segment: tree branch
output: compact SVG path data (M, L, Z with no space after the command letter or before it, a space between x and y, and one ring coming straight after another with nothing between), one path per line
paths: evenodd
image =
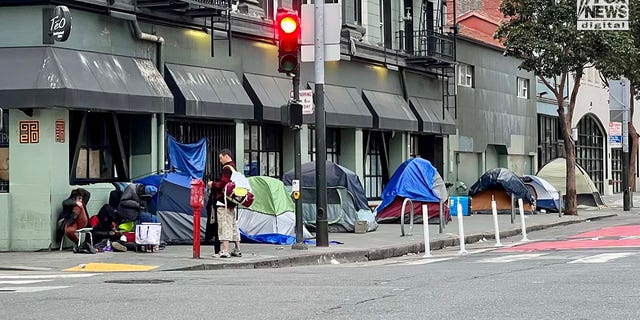
M547 79L541 76L538 76L538 77L552 92L555 96L558 96L558 92L556 87L552 86L548 81Z
M574 110L575 110L575 104L578 92L580 86L581 78L583 76L578 76L576 72L576 74L575 81L573 85L573 88L570 95L569 107L568 114L568 120L569 124L572 122Z

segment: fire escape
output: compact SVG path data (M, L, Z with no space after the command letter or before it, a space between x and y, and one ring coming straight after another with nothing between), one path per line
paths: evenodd
M455 66L456 62L456 44L455 40L457 32L455 5L455 0L451 1L441 0L422 0L419 19L418 30L414 30L413 15L413 0L404 0L405 7L404 30L400 32L400 49L410 56L406 59L407 64L424 68L440 77L442 84L443 117L447 117L445 110L449 111L457 119L456 86ZM448 2L453 8L452 21L447 21L446 5L444 1Z
M186 21L197 19L202 23L203 29L210 28L211 32L211 56L214 57L214 27L226 33L226 37L228 41L229 55L231 55L231 13L232 9L231 4L231 0L134 0L136 11L152 15L166 17L177 17Z

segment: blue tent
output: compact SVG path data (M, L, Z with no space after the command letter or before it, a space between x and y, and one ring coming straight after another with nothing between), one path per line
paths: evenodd
M382 211L387 206L398 196L421 202L440 202L442 196L446 199L447 195L443 180L433 165L427 160L420 158L413 158L406 161L397 168L389 182L385 187L382 194L383 201L378 208L378 212ZM436 178L440 178L441 186L435 183Z
M163 175L153 175L137 181L141 183L148 182L159 181L155 213L162 224L162 240L170 244L185 244L193 242L193 211L190 203L191 187L191 178L186 176L175 173L170 173ZM207 217L207 212L204 206L201 212L201 239L204 239Z
M376 210L377 214L376 218L378 222L387 221L395 221L400 218L402 201L406 198L411 199L413 203L416 215L413 220L417 222L422 222L422 213L421 204L427 204L429 208L429 218L439 216L439 206L440 200L447 200L448 194L443 180L433 165L427 160L420 158L413 158L406 161L397 168L389 182L385 187L382 194L382 202ZM448 222L448 211L445 207L445 216Z
M162 240L170 244L193 243L193 210L190 203L191 187L192 178L202 179L206 163L206 139L202 138L198 142L191 144L180 144L172 136L168 136L168 149L170 167L174 172L163 174L151 175L135 181L146 185L152 185L158 187L158 193L153 197L151 207L155 208L152 213L156 214L160 223L162 223ZM201 235L205 234L207 219L206 209L203 205L201 213Z

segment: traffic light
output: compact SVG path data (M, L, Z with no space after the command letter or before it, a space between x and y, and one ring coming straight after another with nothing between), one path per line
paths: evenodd
M299 49L300 27L300 20L296 11L284 8L278 8L275 23L276 23L275 27L277 31L279 43L278 46L278 71L282 73L294 73L298 71L299 63Z

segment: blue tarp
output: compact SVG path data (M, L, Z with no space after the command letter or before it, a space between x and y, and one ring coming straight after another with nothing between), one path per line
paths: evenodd
M206 139L202 138L198 142L190 144L183 144L179 143L170 135L168 135L168 142L169 164L170 168L175 169L179 172L192 177L202 179L205 170L206 162Z
M394 173L389 182L385 187L382 194L383 201L378 207L377 212L382 212L386 207L392 203L397 196L410 199L415 201L428 202L440 202L440 199L433 189L434 185L434 179L438 172L429 161L421 158L413 158L404 162Z

